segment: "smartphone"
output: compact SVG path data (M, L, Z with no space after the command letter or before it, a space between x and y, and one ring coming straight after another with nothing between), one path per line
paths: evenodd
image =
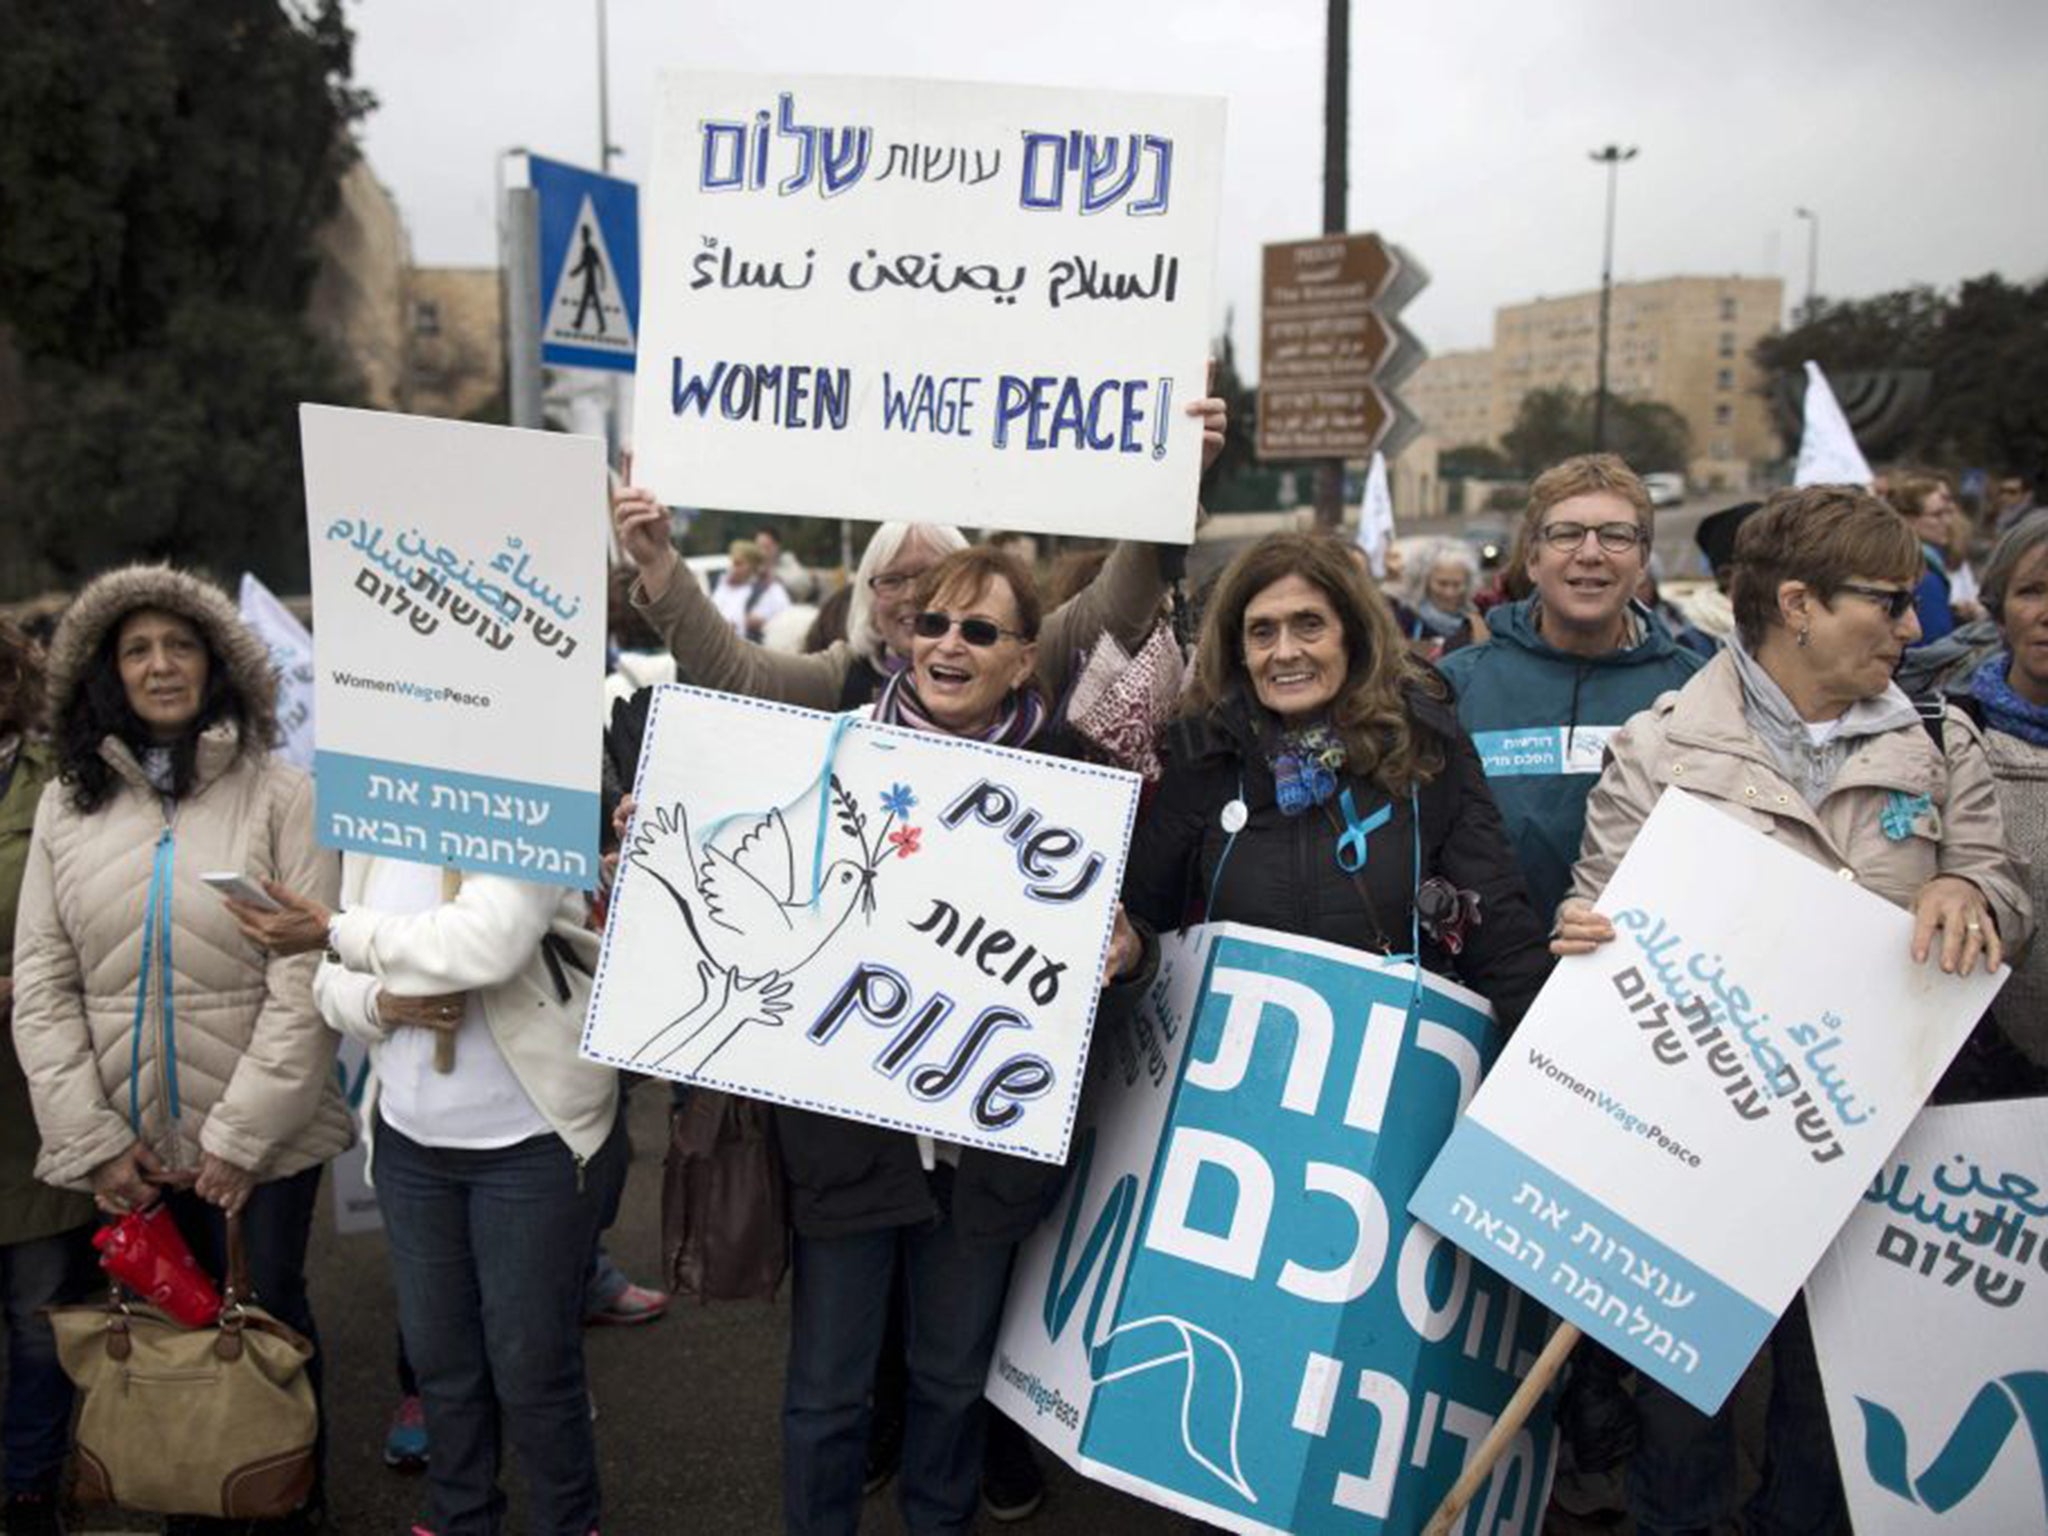
M278 911L283 909L274 899L258 885L238 872L229 871L203 872L200 878L225 898L230 898L264 911Z

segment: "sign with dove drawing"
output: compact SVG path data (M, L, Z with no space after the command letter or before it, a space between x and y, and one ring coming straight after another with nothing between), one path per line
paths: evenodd
M626 841L581 1050L591 1060L1042 1161L1065 1160L1140 783L1131 773L670 684L656 690L635 790L636 818Z

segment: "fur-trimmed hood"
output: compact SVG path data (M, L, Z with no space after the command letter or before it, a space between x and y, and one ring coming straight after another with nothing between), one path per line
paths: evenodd
M266 644L243 622L234 603L211 581L167 565L136 564L107 572L87 584L61 619L50 645L47 671L50 720L62 722L107 632L137 608L155 608L175 614L195 624L224 668L242 703L245 720L243 747L265 748L277 739L277 681Z

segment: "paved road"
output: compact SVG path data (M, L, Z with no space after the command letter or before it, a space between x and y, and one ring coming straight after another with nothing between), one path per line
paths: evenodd
M788 1318L786 1303L695 1307L679 1302L666 1319L645 1328L592 1330L587 1336L607 1510L605 1536L755 1536L780 1530L778 1415ZM394 1305L382 1235L336 1236L323 1208L310 1263L315 1303L328 1348L333 1527L344 1536L397 1536L420 1511L421 1484L385 1470L379 1458L386 1417L395 1396L392 1361ZM630 1125L637 1154L611 1250L631 1275L646 1280L657 1271L660 1154L665 1137L663 1085L646 1084L633 1094ZM1191 1522L1075 1477L1054 1463L1047 1506L1021 1530L1035 1536L1112 1532L1141 1536L1191 1530ZM891 1488L869 1499L862 1536L901 1532Z

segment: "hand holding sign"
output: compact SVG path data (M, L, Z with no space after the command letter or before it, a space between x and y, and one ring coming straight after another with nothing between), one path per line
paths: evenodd
M1937 876L1920 889L1912 906L1915 918L1912 952L1915 963L1925 963L1933 949L1935 932L1941 933L1940 968L1947 973L1968 976L1981 955L1987 974L1998 969L2004 957L1995 921L1983 896L1971 882L1954 876Z

